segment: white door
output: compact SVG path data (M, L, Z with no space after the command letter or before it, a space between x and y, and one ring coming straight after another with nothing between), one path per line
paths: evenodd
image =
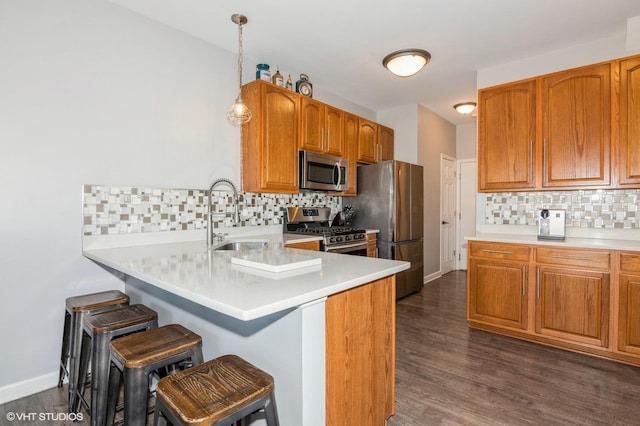
M456 232L455 234L456 214L456 170L455 159L441 154L441 202L440 206L441 230L441 272L443 275L455 269L456 253Z
M458 201L457 210L458 214L457 231L457 270L467 270L468 241L464 238L470 236L475 236L476 216L477 173L477 162L474 158L468 160L459 160L457 164L458 180Z

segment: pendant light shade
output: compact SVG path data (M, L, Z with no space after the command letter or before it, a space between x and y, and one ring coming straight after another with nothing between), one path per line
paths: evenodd
M467 102L463 103L460 103L453 106L454 109L459 113L465 115L469 115L473 113L475 111L476 107L476 103L474 102Z
M406 49L393 52L385 57L382 62L385 67L394 74L401 77L407 77L415 74L419 71L430 61L431 57L430 53L424 50L416 49Z
M242 26L248 22L247 18L243 15L235 14L231 18L232 22L238 25L238 39L239 43L238 58L238 72L239 92L235 102L227 113L227 120L234 126L239 127L251 120L252 115L248 107L244 103L241 96L242 78L243 53L242 46Z

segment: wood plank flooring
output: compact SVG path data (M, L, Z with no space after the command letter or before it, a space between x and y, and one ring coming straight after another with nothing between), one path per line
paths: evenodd
M625 425L640 425L640 368L510 338L468 328L466 318L466 272L456 271L426 285L421 293L399 300L397 307L397 339L396 414L388 421L388 426L425 425Z
M575 353L560 350L468 328L466 320L466 273L456 271L426 285L422 292L403 299L397 303L397 340L396 413L388 422L388 426L473 425L556 425L560 426L583 425L623 426L640 425L640 368ZM0 406L0 425L50 424L55 425L89 425L88 416L82 422L58 421L8 422L6 413L66 413L66 386L59 390L55 388Z

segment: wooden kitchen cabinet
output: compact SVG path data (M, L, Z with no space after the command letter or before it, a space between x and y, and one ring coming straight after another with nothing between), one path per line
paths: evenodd
M530 250L527 246L507 244L470 241L469 246L468 279L468 306L467 315L469 320L494 325L519 329L527 329L527 275Z
M606 251L594 251L545 247L536 249L536 319L535 332L539 334L605 348L609 346L609 309L611 254Z
M378 125L378 134L377 136L379 148L378 151L379 152L378 161L393 160L394 158L394 130L391 128L382 125Z
M297 242L287 243L286 246L288 248L302 249L306 250L319 251L320 247L320 242L321 241L317 240L315 241Z
M478 185L480 191L520 190L534 188L536 184L535 172L536 162L536 80L527 81L504 85L479 91L478 126Z
M367 257L377 257L377 234L375 233L367 233L366 235L367 247Z
M242 95L245 103L252 112L254 118L242 127L242 174L243 190L250 192L299 193L298 178L298 145L299 129L298 125L299 115L299 94L295 93L261 80L257 80L242 86Z
M555 73L543 78L541 98L542 112L543 161L543 187L564 187L607 186L611 184L611 63L604 63Z
M618 187L640 186L640 56L620 61L619 70L620 87L619 92L619 146L618 169Z
M372 164L378 162L378 126L375 122L359 117L357 161L363 163Z
M326 302L326 325L326 425L335 426L352 424L363 425L385 425L388 418L394 413L395 389L395 275L344 292L329 296Z
M344 125L343 127L344 141L346 156L349 162L348 169L348 176L347 189L336 195L347 196L353 196L357 195L357 175L358 149L359 121L359 117L353 114L344 111Z
M640 358L640 253L624 252L620 256L620 272L618 284L618 295L619 301L618 324L617 349L623 353Z
M339 156L345 156L344 129L344 112L339 109L310 98L304 97L300 97L300 108L301 112L300 119L300 148L303 149Z

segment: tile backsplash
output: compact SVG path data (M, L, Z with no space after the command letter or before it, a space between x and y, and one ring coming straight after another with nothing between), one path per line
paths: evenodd
M128 186L83 185L83 235L108 235L202 229L206 228L208 205L208 190L196 189L174 189ZM331 208L333 215L341 210L341 197L333 196L320 192L312 192L296 194L283 194L239 193L239 201L240 223L233 223L234 210L232 192L223 190L214 190L212 196L214 228L222 228L275 225L282 225L285 206L326 206Z
M526 225L537 226L536 215L537 211L544 208L566 209L566 227L587 228L607 228L640 229L640 190L577 190L574 191L516 192L496 193L486 193L486 203L485 218L486 224L507 225Z

